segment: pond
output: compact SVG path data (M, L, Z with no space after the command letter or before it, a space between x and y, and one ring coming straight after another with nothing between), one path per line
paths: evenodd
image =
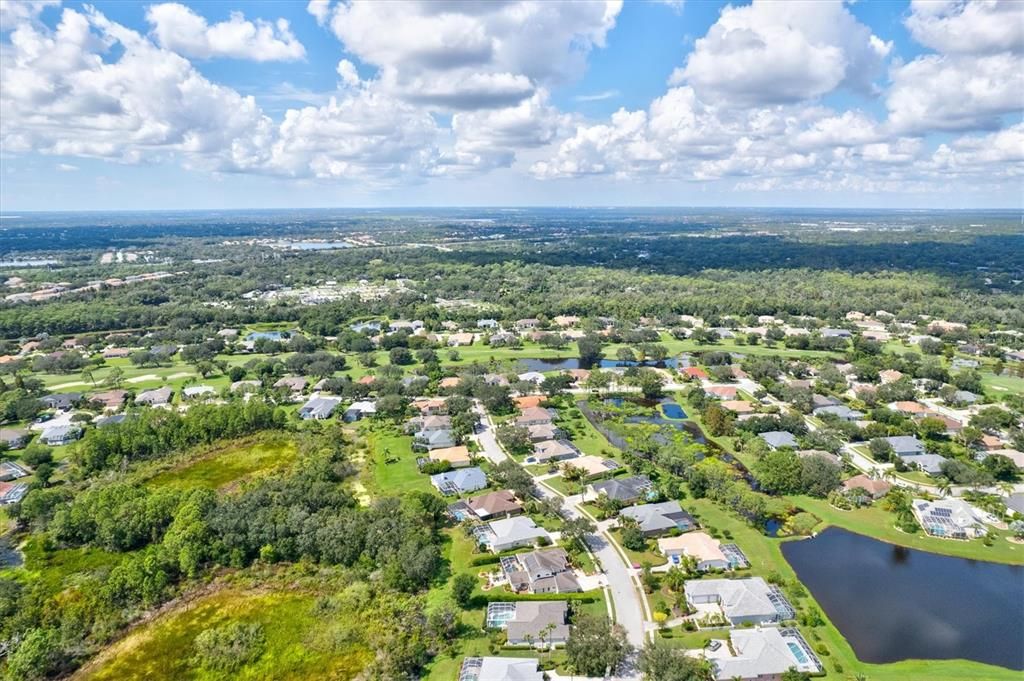
M665 416L670 419L686 419L686 414L680 405L674 402L665 402L661 404L661 409Z
M782 543L784 556L863 662L886 663L909 659L966 659L1024 671L1024 567L949 557L901 547L832 527L812 539Z
M23 563L23 555L13 545L9 536L0 536L0 568L13 567L20 567Z

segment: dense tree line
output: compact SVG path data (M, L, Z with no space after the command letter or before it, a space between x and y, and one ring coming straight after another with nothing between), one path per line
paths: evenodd
M175 412L156 409L146 409L120 423L90 430L74 452L74 461L86 474L123 465L128 462L153 458L175 450L213 442L219 439L240 437L264 429L281 428L285 422L284 412L260 400L252 400L247 402L234 402L223 405L199 404L192 407L186 416Z

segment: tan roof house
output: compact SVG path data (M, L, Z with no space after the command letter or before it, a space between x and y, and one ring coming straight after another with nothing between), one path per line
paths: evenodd
M675 557L691 557L697 560L697 570L706 571L714 569L728 569L730 565L729 559L721 549L721 543L704 532L691 532L674 537L666 537L658 540L658 547L660 552L671 560Z
M441 448L430 450L429 455L430 460L438 462L445 461L450 463L453 468L465 467L471 465L471 456L467 446L455 446L453 447Z

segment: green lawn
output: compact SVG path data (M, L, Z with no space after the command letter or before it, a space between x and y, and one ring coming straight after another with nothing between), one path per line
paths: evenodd
M184 464L161 472L146 482L153 486L167 486L182 489L198 487L212 489L219 489L255 475L264 474L292 463L297 458L297 445L291 437L285 434L278 433L258 437L221 447L200 455Z
M657 552L657 541L653 537L646 540L647 548L643 551L635 551L622 545L621 538L621 532L617 527L610 531L616 542L622 550L627 556L631 564L641 566L647 562L653 567L659 566L665 564L667 560L665 556Z
M370 491L378 495L394 495L409 491L432 491L429 476L420 472L416 464L417 454L412 451L412 436L406 435L396 426L379 422L368 422L361 426L361 431L368 445L368 459L366 463L366 470L369 475L365 477L365 484Z
M789 497L793 503L807 510L822 519L824 523L895 544L931 552L970 559L1024 565L1024 546L1007 541L1008 532L996 531L999 537L992 546L986 546L981 540L961 541L930 537L921 532L911 535L894 528L892 514L882 509L878 503L869 507L847 511L841 511L831 506L827 501L809 497Z
M262 624L266 643L265 651L258 659L230 675L231 679L355 679L369 661L369 652L350 644L342 634L351 624L321 616L315 611L316 596L294 591L251 592L226 590L194 600L135 629L126 637L104 651L72 678L92 680L177 679L213 680L226 678L224 674L202 668L194 662L194 640L203 630L232 621Z

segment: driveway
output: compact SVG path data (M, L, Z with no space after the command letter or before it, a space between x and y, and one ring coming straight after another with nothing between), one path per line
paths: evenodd
M627 565L604 532L586 537L587 546L600 562L607 584L607 592L613 603L616 622L624 628L628 641L638 649L644 645L646 627L644 610L631 567ZM483 456L494 464L509 458L496 441L493 423L490 418L480 406L476 404L476 410L481 416L481 427L474 437L480 446ZM585 517L578 507L582 500L580 495L564 497L545 485L538 483L536 487L538 495L545 498L562 498L564 514L569 518ZM619 675L613 678L622 681L639 681L640 677L635 668L635 655Z

